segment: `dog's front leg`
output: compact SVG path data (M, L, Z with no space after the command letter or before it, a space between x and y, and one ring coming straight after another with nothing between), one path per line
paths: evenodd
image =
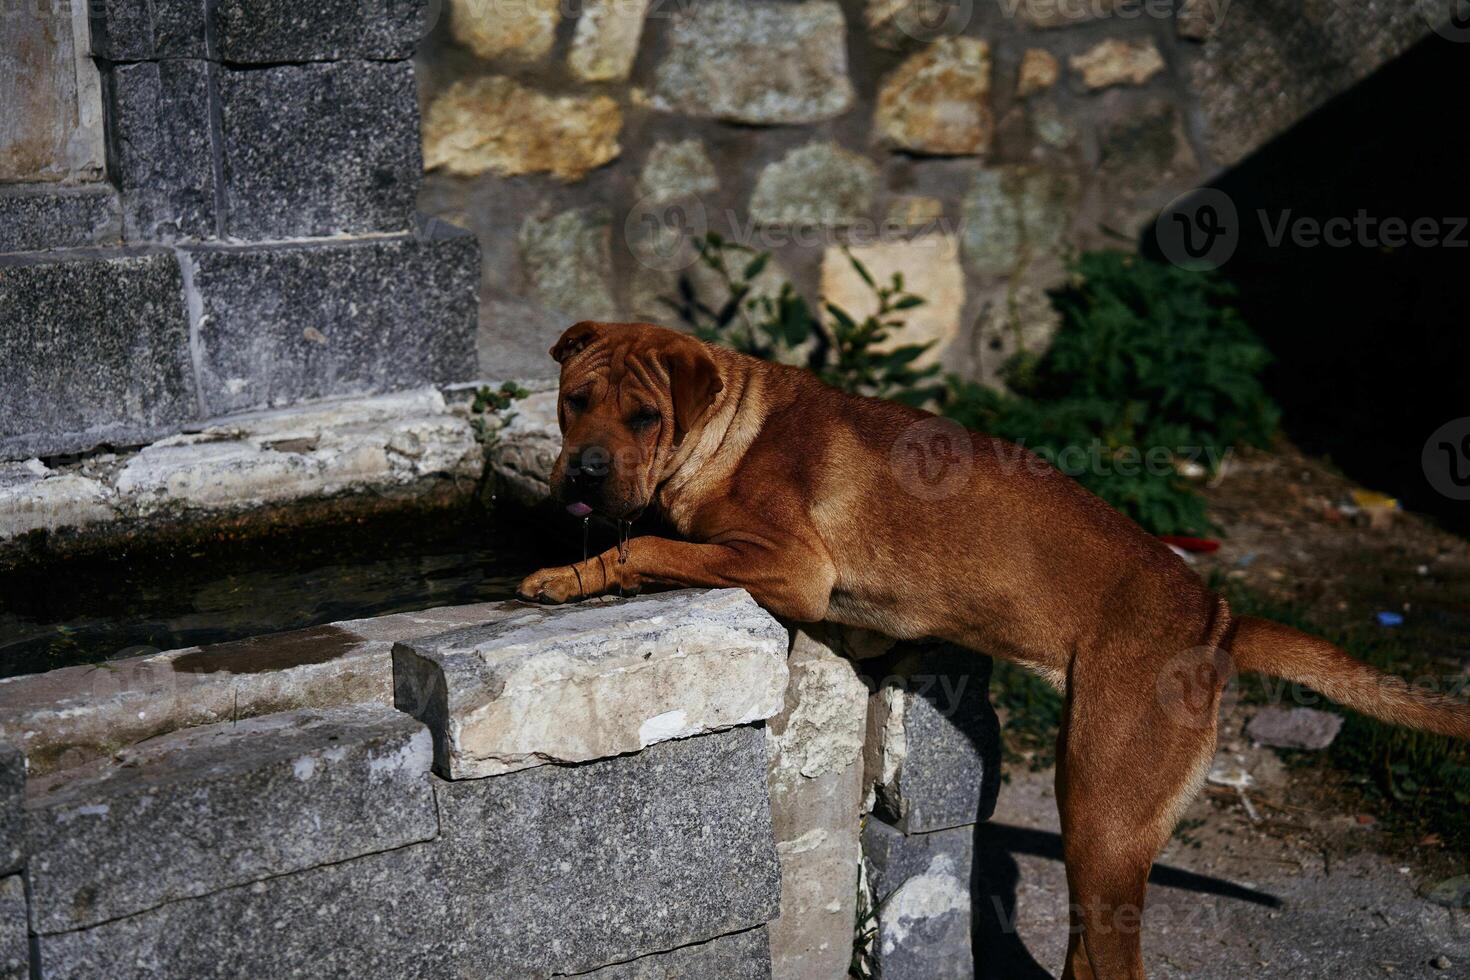
M780 616L810 623L822 619L826 611L835 574L830 562L816 549L747 543L694 543L649 536L631 539L621 560L616 548L574 565L540 570L524 579L517 593L527 600L558 603L615 591L632 592L649 583L708 588L731 587L747 589L760 604Z

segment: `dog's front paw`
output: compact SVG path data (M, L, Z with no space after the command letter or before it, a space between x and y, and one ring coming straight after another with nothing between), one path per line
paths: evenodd
M517 590L518 597L524 600L549 604L558 604L584 597L583 583L576 569L570 565L565 567L542 569L525 578Z

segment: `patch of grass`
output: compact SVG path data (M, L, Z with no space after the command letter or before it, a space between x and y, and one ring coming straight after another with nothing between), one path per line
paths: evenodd
M1420 834L1438 834L1449 846L1470 851L1470 745L1450 738L1387 724L1340 707L1322 698L1317 707L1344 715L1344 727L1327 754L1290 753L1287 760L1300 767L1329 767L1338 771L1374 805L1389 828ZM1295 607L1267 600L1231 581L1217 578L1210 585L1225 594L1236 614L1267 618L1328 639L1361 660L1410 682L1433 675L1423 652L1392 631L1366 632L1324 629L1314 625ZM1279 683L1252 675L1241 678L1241 697L1248 703L1269 704Z
M1027 762L1034 771L1054 765L1057 734L1063 717L1064 697L1052 685L1040 677L1009 662L996 660L990 688L993 705L1007 714L1002 737L1008 762Z

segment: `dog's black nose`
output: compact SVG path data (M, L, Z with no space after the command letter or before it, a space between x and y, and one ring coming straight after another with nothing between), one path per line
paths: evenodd
M572 455L568 462L567 477L574 486L585 489L594 489L600 486L610 473L611 455L601 447L583 447Z

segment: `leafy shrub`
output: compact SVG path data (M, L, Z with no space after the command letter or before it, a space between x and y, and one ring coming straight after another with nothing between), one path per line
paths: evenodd
M1049 350L1039 358L1022 354L1007 365L1005 375L1014 395L951 378L943 412L970 427L1020 443L1057 461L1065 449L1085 448L1085 466L1062 468L1115 507L1154 533L1199 533L1210 529L1203 503L1172 464L1171 456L1193 459L1212 472L1229 448L1239 443L1266 444L1279 415L1260 382L1260 374L1271 357L1233 307L1234 288L1214 274L1188 271L1115 252L1086 253L1075 262L1071 283L1051 295L1062 322Z
M696 244L700 263L717 277L728 294L717 310L701 300L689 276L680 279L678 299L665 301L704 340L720 343L762 359L786 362L801 359L827 383L850 392L920 405L941 396L944 387L937 383L938 365L919 367L915 364L931 344L889 345L890 340L905 324L902 313L925 304L925 300L906 291L900 274L881 287L861 261L847 252L849 262L877 300L876 312L860 320L834 303L824 304L827 321L814 312L788 281L774 296L755 292L755 284L771 257L712 233Z

